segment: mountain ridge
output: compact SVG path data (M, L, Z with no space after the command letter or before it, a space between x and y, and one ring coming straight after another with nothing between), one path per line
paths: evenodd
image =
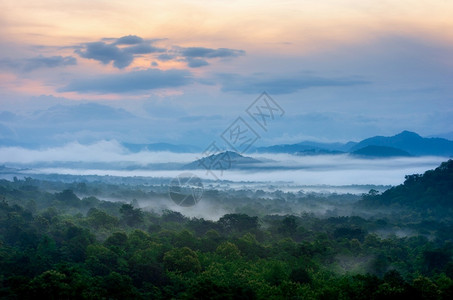
M419 174L407 175L403 184L391 188L380 194L373 190L366 194L358 204L364 207L400 207L411 208L423 211L435 209L441 211L446 210L450 211L453 210L453 160L450 159L433 170L426 171L423 175Z
M249 153L284 153L296 155L331 155L348 153L352 154L359 150L369 146L396 148L402 154L406 151L409 155L416 156L425 156L427 155L453 157L453 141L444 138L436 137L423 137L416 133L406 130L392 136L375 136L364 139L358 142L350 141L345 143L337 142L326 142L304 141L293 144L279 144L267 146L253 147ZM136 153L142 151L149 151L153 152L166 151L178 153L199 153L202 148L189 144L175 144L162 142L140 143L136 143L120 141L121 145L131 152ZM14 137L14 132L5 125L0 123L0 146L7 147L23 147L29 149L38 149L43 146L36 144L36 141L30 140L17 141ZM113 115L118 112L122 116L127 116L127 112L112 110ZM49 146L58 146L65 145L57 142Z
M382 136L377 136L365 139L355 145L351 149L352 152L368 146L382 146L400 149L414 155L420 156L421 155L438 155L442 156L444 155L449 156L453 155L453 142L442 138L424 138L414 132L404 131L396 135L388 137Z
M336 143L325 143L306 141L294 144L283 144L264 147L258 147L254 150L259 153L284 153L300 155L302 153L336 154L341 153L352 153L369 146L392 148L399 151L402 156L407 155L403 152L413 156L433 155L446 156L453 156L453 141L442 138L434 137L429 138L423 137L414 132L406 130L392 136L375 136L364 139L358 142Z
M213 170L221 170L232 169L252 164L261 163L261 161L250 157L244 156L238 153L231 151L226 151L214 154L196 160L188 164L184 165L183 169L190 170L200 169Z

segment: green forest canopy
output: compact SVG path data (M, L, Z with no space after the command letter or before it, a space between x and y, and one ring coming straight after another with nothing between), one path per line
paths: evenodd
M168 210L158 213L144 210L131 203L102 201L92 196L80 199L70 188L51 193L42 187L49 185L64 187L63 183L51 183L29 179L10 181L0 180L0 298L25 299L40 297L51 299L129 299L133 298L174 299L383 299L402 297L413 299L451 299L453 295L453 224L448 218L438 219L417 213L420 207L449 208L452 204L452 160L423 175L409 175L403 185L392 188L381 194L370 191L349 215L316 215L308 211L300 214L286 215L271 214L255 216L240 212L226 214L216 221L186 217L180 213ZM360 211L371 206L392 206L396 204L414 209L400 215L378 213L360 217Z

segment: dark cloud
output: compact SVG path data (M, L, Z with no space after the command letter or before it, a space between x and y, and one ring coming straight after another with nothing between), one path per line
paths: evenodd
M154 47L148 44L143 43L137 45L125 48L124 47L124 51L133 54L146 54L158 52L162 52L165 50L157 47Z
M223 58L228 58L237 57L245 54L245 51L241 50L222 48L215 49L211 48L197 47L189 47L187 48L175 46L166 53L162 54L157 57L160 61L168 61L172 60L186 62L188 67L195 68L206 66L209 65L208 59Z
M206 59L220 58L237 57L245 54L245 51L225 48L220 48L216 49L200 47L189 47L187 48L178 48L178 52L181 57L186 61L188 66L192 68L196 68L206 66L210 64Z
M350 86L369 84L370 82L364 80L360 80L347 78L327 78L303 75L283 76L278 76L272 77L261 75L253 75L248 77L235 74L219 74L218 77L220 81L223 91L228 92L233 91L238 92L255 94L263 91L267 91L272 94L287 94L296 92L300 90L315 87L327 87Z
M189 58L185 61L187 61L187 65L192 68L196 68L204 66L209 65L209 64L206 60L197 58Z
M116 40L115 44L120 45L132 45L139 44L144 42L143 38L139 37L135 35L127 35L129 36L124 36Z
M76 65L77 63L77 59L71 56L53 56L47 57L41 55L34 57L20 60L4 59L0 61L0 65L9 68L16 69L27 72L42 68L54 68L63 66Z
M96 60L104 64L107 64L113 61L114 66L120 69L127 67L134 61L134 55L154 53L164 51L164 49L152 46L150 41L145 40L137 36L129 35L113 40L109 43L103 41L87 43L81 45L82 49L77 49L75 52L84 58ZM123 47L119 47L120 44Z
M160 54L157 58L158 59L161 61L167 61L172 60L176 58L176 55L165 53L164 54Z
M131 64L133 60L133 56L131 53L125 52L113 44L108 44L104 42L94 42L90 43L85 43L85 50L76 50L77 54L84 58L96 60L104 64L108 64L112 61L114 62L114 66L118 68L123 68Z
M152 44L159 40L147 40L135 35L128 35L116 39L110 38L104 38L99 41L82 44L77 46L75 52L79 55L84 58L96 60L104 64L108 64L112 62L114 66L120 69L127 67L133 62L135 55L139 55L155 53L163 53L157 56L157 59L161 61L173 61L186 62L189 67L196 68L209 65L208 59L223 58L231 58L240 56L245 54L246 51L226 48L220 48L216 49L201 47L183 47L175 46L169 49L158 48Z
M215 49L200 47L190 47L186 48L181 49L181 55L187 58L216 58L235 57L240 56L245 54L245 51L225 48L221 48Z
M44 67L48 68L52 68L61 66L76 65L77 61L75 57L69 56L57 56L45 57L40 55L40 56L32 58L26 60L26 63L25 68L28 69L34 69Z
M91 93L91 92L100 94L109 93L131 93L139 91L150 90L164 88L173 88L183 86L189 84L193 81L191 73L185 70L171 70L147 69L147 70L118 74L107 75L81 79L74 81L59 90L61 92L66 92Z

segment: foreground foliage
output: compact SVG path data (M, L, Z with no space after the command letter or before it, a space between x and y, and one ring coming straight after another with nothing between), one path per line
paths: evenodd
M28 179L0 182L0 297L8 299L27 299L39 297L50 299L129 299L133 298L172 299L387 299L403 297L413 299L453 299L453 224L446 219L421 219L418 213L405 213L403 218L389 217L381 214L369 217L317 215L311 214L255 216L239 212L227 214L215 221L198 218L188 218L177 212L168 210L158 213L142 210L132 203L101 201L94 197L79 198L72 190L67 189L60 192L48 192L41 187L49 183ZM407 186L428 180L452 193L444 178L409 178ZM400 187L382 195L365 195L364 201L376 201L377 197L387 198L389 193L401 193ZM429 193L436 194L435 187ZM444 164L441 171L449 168Z

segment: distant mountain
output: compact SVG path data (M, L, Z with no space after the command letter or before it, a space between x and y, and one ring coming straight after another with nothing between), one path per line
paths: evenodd
M276 145L265 147L261 147L255 148L255 151L262 153L286 153L304 155L311 154L335 154L347 152L356 144L355 142L341 143L326 143L307 141L295 144L288 144Z
M311 141L305 141L300 143L300 144L309 146L313 146L320 149L323 149L335 152L347 152L356 144L358 143L351 141L350 141L346 143L338 143L340 142L332 143L313 142Z
M411 154L406 151L397 148L382 146L377 146L371 145L352 152L351 154L355 156L364 157L384 158L385 157L401 157L412 156Z
M293 153L295 155L302 156L321 155L329 155L342 154L346 153L342 151L328 150L320 148L312 148L314 149L310 149Z
M220 153L211 155L197 160L184 166L183 169L187 169L191 170L198 169L223 170L238 168L245 168L250 165L262 162L261 161L250 157L242 156L242 155L232 151L226 151Z
M424 138L416 133L408 131L404 131L396 135L388 137L382 136L377 136L365 139L359 142L337 143L323 143L307 141L295 144L285 144L262 147L258 147L253 150L259 153L287 153L297 155L339 154L348 152L353 154L374 157L404 156L413 155L419 156L426 155L453 156L453 141L441 138Z
M405 207L429 213L429 211L435 210L439 213L446 213L453 208L453 159L442 163L437 169L427 171L422 175L417 174L406 176L405 182L398 186L391 188L380 194L373 190L368 194L363 196L363 200L358 203L366 207Z
M153 151L157 152L162 151L167 151L177 153L195 153L200 152L200 148L194 146L188 145L177 145L166 143L160 143L142 144L126 143L122 143L122 145L130 151L132 152L149 151Z
M352 147L351 151L353 152L368 146L380 146L396 148L403 150L413 155L428 155L453 156L453 142L442 138L424 138L414 132L404 131L392 137L377 136L363 140Z
M427 137L439 138L443 138L449 140L453 140L453 131L451 132L450 132L439 134L429 136Z

